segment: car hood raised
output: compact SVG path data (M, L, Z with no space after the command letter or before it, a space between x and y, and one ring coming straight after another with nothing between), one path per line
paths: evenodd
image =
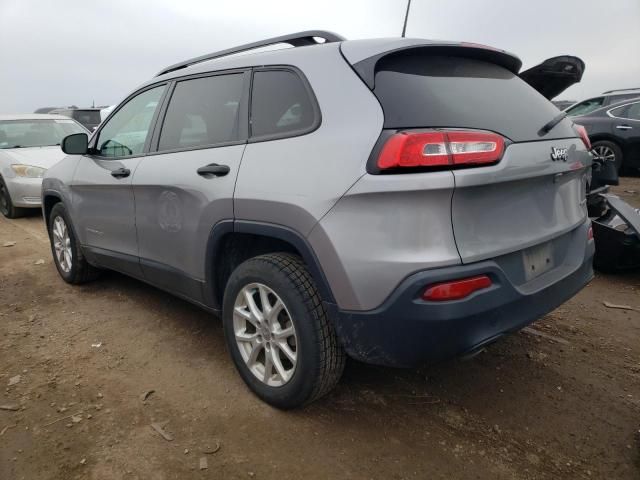
M4 149L0 150L0 158L8 159L10 164L21 164L41 167L47 169L51 167L65 157L65 153L61 150L59 146L49 146L45 147L29 147L17 149Z

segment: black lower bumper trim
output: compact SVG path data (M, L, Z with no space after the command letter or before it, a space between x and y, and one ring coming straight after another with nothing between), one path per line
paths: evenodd
M581 265L545 287L533 292L524 292L510 282L505 274L495 262L487 261L474 264L417 273L406 279L383 305L377 309L365 312L343 311L332 305L338 335L350 356L363 362L390 366L411 367L434 362L471 352L507 333L519 330L557 307L575 295L593 278L592 260L593 248L591 244ZM461 300L448 302L425 302L420 299L420 293L426 285L448 279L475 275L480 273L490 275L494 286Z

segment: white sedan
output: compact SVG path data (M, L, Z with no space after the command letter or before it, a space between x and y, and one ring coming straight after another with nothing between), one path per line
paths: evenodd
M28 208L39 208L41 204L41 188L42 178L46 170L62 159L65 155L60 148L60 143L65 136L75 133L88 133L86 129L73 119L59 115L31 114L22 115L0 115L0 212L7 218L17 218Z

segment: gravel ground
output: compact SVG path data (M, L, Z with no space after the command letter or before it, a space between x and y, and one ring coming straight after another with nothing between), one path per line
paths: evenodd
M71 287L57 277L42 220L36 216L12 221L0 219L0 479L183 479L187 478L326 479L396 479L411 478L544 479L569 478L640 479L640 273L598 276L578 296L533 325L535 332L521 332L504 339L470 361L458 360L419 370L394 370L349 362L342 381L333 393L301 411L280 412L258 401L241 382L226 352L219 320L189 304L139 282L114 273L83 287ZM640 179L631 178L615 190L640 207ZM629 305L639 310L605 308L603 301Z

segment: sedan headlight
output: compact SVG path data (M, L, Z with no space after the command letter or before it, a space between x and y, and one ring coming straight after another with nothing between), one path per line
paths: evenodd
M12 164L11 166L12 170L16 173L16 175L21 177L36 178L42 178L47 170L41 167L19 164Z

